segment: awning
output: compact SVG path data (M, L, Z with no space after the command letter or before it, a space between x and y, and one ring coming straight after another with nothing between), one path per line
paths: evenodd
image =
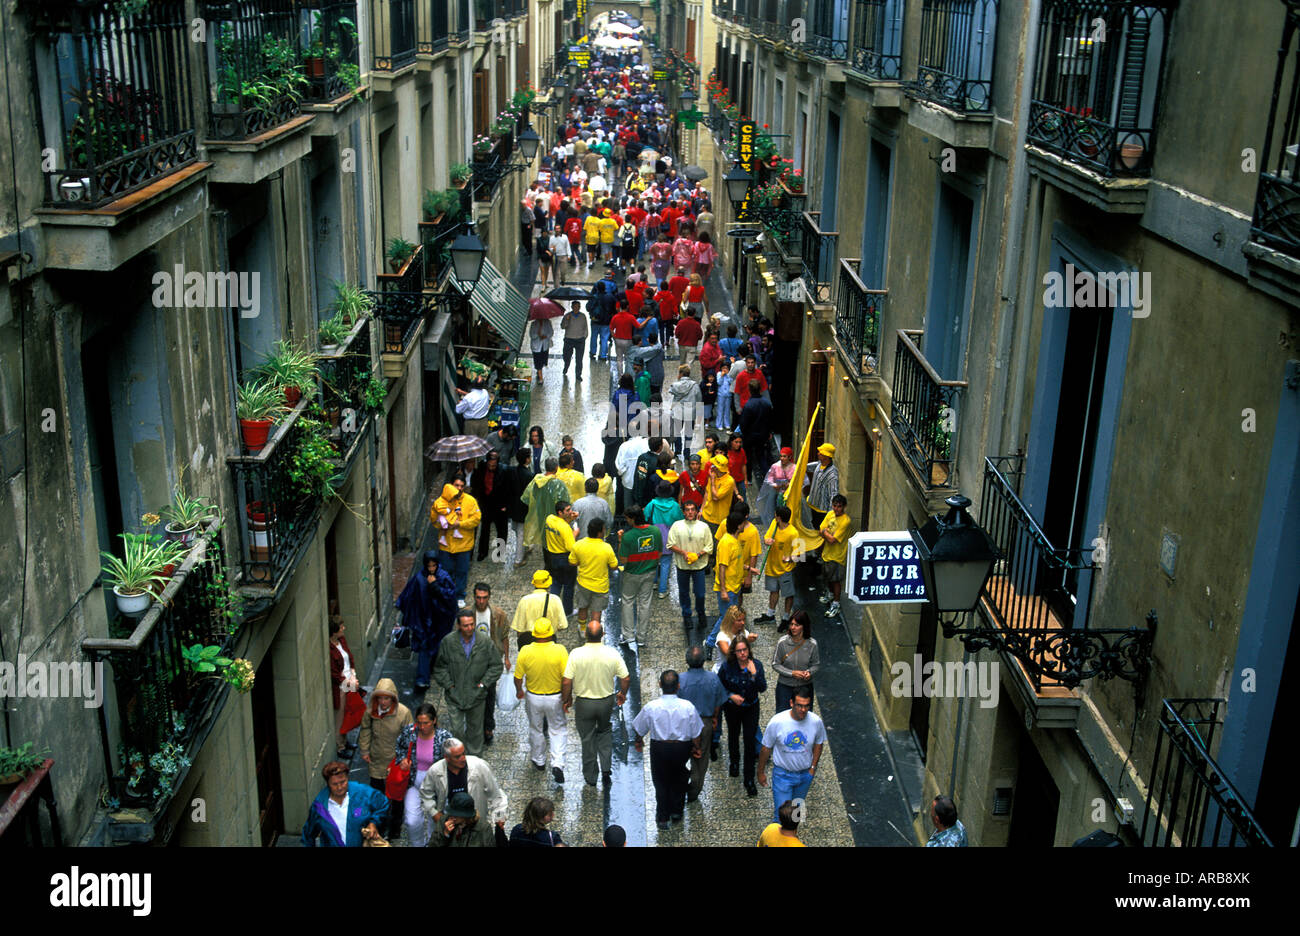
M477 318L487 322L502 340L503 348L517 350L521 347L528 319L528 299L516 289L504 275L485 256L479 279L470 295L470 302Z

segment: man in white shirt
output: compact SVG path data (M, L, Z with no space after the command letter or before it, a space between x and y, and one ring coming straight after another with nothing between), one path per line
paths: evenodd
M611 787L612 737L611 716L616 705L623 706L630 683L630 675L622 656L616 649L603 643L603 629L599 621L590 621L586 627L584 645L570 652L563 676L562 703L564 711L574 708L575 724L581 743L584 780L590 786L596 786L596 774L599 769L606 791ZM616 679L619 689L613 692Z
M692 501L684 501L682 505L683 519L675 522L669 529L666 547L674 556L680 603L688 644L693 642L690 595L694 590L696 612L702 635L709 630L705 611L706 571L714 546L714 538L710 526L698 517L698 506Z
M698 738L703 730L703 723L693 703L677 697L679 681L677 671L668 669L660 677L661 697L645 705L633 720L632 727L636 735L635 747L638 752L643 751L643 737L648 734L651 740L651 772L656 795L656 823L659 830L668 830L670 821L680 821L683 817L689 781L687 763L690 758L703 756Z
M649 451L649 439L643 435L635 435L620 445L615 460L615 469L619 476L621 487L621 492L633 492L635 488L635 476L637 461L641 455Z
M576 381L582 382L584 356L582 347L589 335L588 317L581 311L581 302L575 300L571 305L571 310L564 315L560 323L563 336L562 356L563 360L563 376L567 378L572 358L576 356ZM567 238L561 237L564 242L567 249Z
M462 396L456 407L456 412L463 418L465 435L483 436L489 429L487 416L491 402L490 396L482 381L477 381L471 390L464 391L457 388L457 393Z
M760 785L767 786L765 772L769 757L773 762L772 790L774 801L774 815L779 823L779 806L788 800L800 806L812 782L827 737L822 719L811 711L812 699L807 687L797 687L794 691L791 708L773 717L764 732L757 767L757 780Z
M557 283L563 286L565 278L565 270L572 256L572 250L567 237L559 226L552 229L549 239L549 246L554 256L554 262L553 267Z

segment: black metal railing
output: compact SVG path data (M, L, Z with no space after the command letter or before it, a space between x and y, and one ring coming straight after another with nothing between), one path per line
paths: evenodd
M858 378L878 373L879 341L884 306L888 290L867 288L860 279L861 260L857 258L841 258L838 265L838 287L835 293L835 338L843 352L849 370Z
M1089 627L1090 578L1096 565L1090 559L1092 547L1057 547L1051 542L1020 498L1019 486L1024 474L1024 455L986 457L979 521L1001 554L983 588L984 608L1005 647L1018 658L1037 693L1048 681L1073 688L1086 679L1119 677L1139 683L1146 679L1155 632L1154 614L1148 617L1148 627L1101 629Z
M374 71L395 72L414 62L418 51L416 16L416 0L370 0L372 29L373 65Z
M463 41L468 39L473 22L473 14L471 8L471 0L457 0L456 11L455 34L457 39Z
M379 273L376 278L379 292L418 292L425 286L425 251L422 244L417 246L409 259L397 273Z
M417 24L417 50L419 54L432 54L447 47L450 35L449 22L450 10L447 0L417 0L416 14Z
M1272 847L1273 843L1254 816L1248 804L1211 755L1216 729L1222 724L1221 709L1227 700L1214 698L1163 699L1146 801L1146 808L1139 834L1141 844L1156 847L1230 847L1243 846Z
M444 279L450 262L450 246L456 235L465 229L467 216L472 207L472 188L468 186L462 192L462 210L453 217L444 216L439 222L423 222L419 224L421 247L423 251L423 289L436 289Z
M93 662L106 662L111 667L118 715L119 761L117 768L107 765L114 797L152 804L166 800L184 774L172 775L169 784L167 765L150 763L153 756L180 753L192 760L225 700L229 685L216 674L198 674L183 658L183 649L197 644L221 647L221 655L230 657L242 622L231 609L224 565L225 560L217 527L213 525L203 532L159 596L127 636L116 638L87 637L81 647ZM107 715L100 708L101 730L105 739L105 760L109 762Z
M1251 228L1251 240L1270 248L1300 259L1300 179L1296 176L1297 157L1300 153L1300 41L1300 5L1287 4L1269 112Z
M973 113L986 113L992 109L992 80L997 28L998 0L923 0L919 60L916 80L907 83L908 90L915 96L957 111Z
M955 427L957 394L967 387L967 381L943 380L923 355L913 339L919 340L921 331L899 329L898 333L892 386L891 427L906 455L929 488L952 487L956 453Z
M55 148L54 168L44 169L48 182L44 201L64 207L92 208L113 201L193 162L197 155L196 121L191 102L189 25L182 0L160 0L132 13L121 13L115 3L43 4L26 1L37 35L38 60L58 95L46 103L41 115L47 144Z
M513 151L514 137L512 132L499 137L486 159L477 159L473 164L473 174L470 185L473 201L491 202L501 181L510 171L510 158Z
M901 43L906 0L855 0L856 7L852 48L849 62L852 67L875 79L898 82L901 78Z
M317 0L301 0L298 5L301 19L303 64L309 83L304 100L315 102L331 102L360 86L359 43L356 0L343 0L339 2L321 2Z
M801 250L803 277L805 288L814 303L819 304L831 302L834 284L833 273L835 266L838 231L822 231L820 227L821 211L813 212L804 211L802 215L802 229Z
M210 90L208 136L215 140L239 140L255 136L297 117L310 86L301 58L302 15L293 0L238 0L234 2L205 2L199 7L207 25L207 56Z
M35 847L63 847L64 841L50 772L55 762L47 757L43 763L19 782L6 799L0 799L0 848ZM46 821L41 822L40 807L43 803L46 808ZM44 833L44 826L48 826L50 834L48 840Z
M408 352L428 305L425 295L421 293L384 292L386 293L368 293L375 301L375 317L382 325L382 353L404 355Z
M329 425L328 436L343 461L341 471L345 473L355 450L356 440L364 433L369 415L364 399L364 389L374 370L371 343L371 319L363 318L354 329L348 340L333 355L322 355L319 361L321 377L321 408Z
M1097 0L1045 0L1040 23L1037 61L1027 134L1031 143L1107 177L1149 175L1153 156L1162 70L1173 7L1172 2L1101 2Z

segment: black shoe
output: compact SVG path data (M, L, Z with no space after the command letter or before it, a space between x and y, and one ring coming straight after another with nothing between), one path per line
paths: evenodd
M713 743L711 747L710 757L711 761L716 762L718 760L719 752L719 744Z
M693 803L697 802L699 798L699 794L695 793L688 793L686 798L687 803Z
M494 738L494 731L485 731L484 736L484 745L492 745Z
M657 821L656 824L657 829L661 831L667 831L670 827L668 822L661 822Z
M585 784L590 787L594 788L597 786L597 782L593 780L585 780Z
M414 693L419 694L423 693L427 691L429 687L429 683L419 683L417 682L414 686Z
M729 776L734 778L740 776L740 770L739 766L735 764L731 764L729 767Z
M563 772L560 768L556 767L552 769L553 780L558 784L562 784L565 782Z
M601 779L602 783L607 790L612 786L612 773L607 771L601 774Z
M776 620L774 613L769 612L765 612L754 618L754 623L764 623Z
M746 792L749 797L757 797L758 791L756 784L752 781L746 784Z
M674 814L670 816L670 823L673 822L679 823L682 822L684 817L680 812L679 814Z
M787 619L782 619L778 627L778 633L787 633L790 621L787 617Z

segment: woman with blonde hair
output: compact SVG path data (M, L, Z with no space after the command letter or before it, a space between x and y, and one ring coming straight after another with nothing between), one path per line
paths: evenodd
M703 278L699 272L693 272L689 278L689 285L684 296L687 313L703 321L709 316L709 308Z
M758 638L758 634L747 630L747 614L740 605L732 605L727 611L723 617L716 640L716 645L719 656L725 659L729 654L731 645L739 635L751 641Z

